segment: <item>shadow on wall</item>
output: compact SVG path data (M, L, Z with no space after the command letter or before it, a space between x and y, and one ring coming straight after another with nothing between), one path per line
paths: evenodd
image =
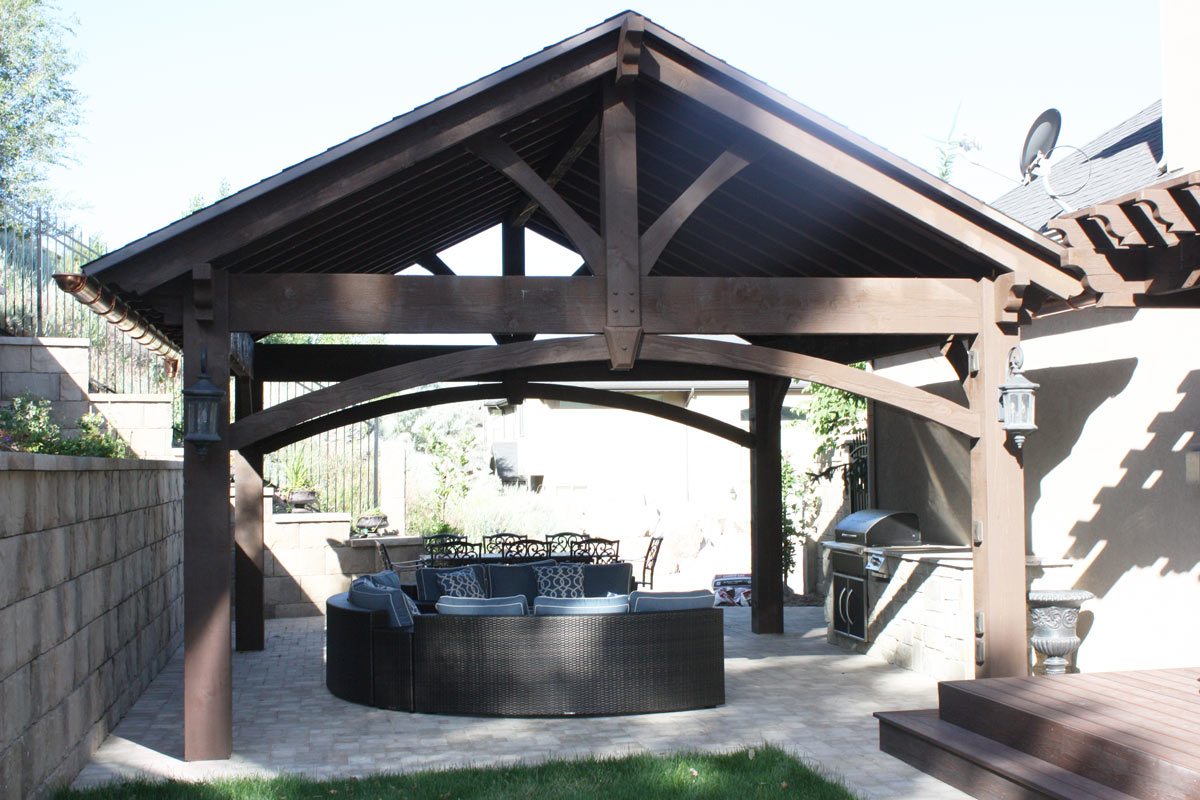
M881 508L915 512L919 517L923 541L931 544L968 545L970 541L970 467L969 444L966 438L943 426L878 403L875 407L876 451L879 455L876 468L877 500ZM959 403L966 403L962 388L958 383L943 383L923 387L926 391Z
M1191 371L1177 389L1182 397L1175 409L1158 414L1148 428L1149 439L1143 449L1129 451L1121 463L1124 472L1119 484L1102 488L1094 498L1098 509L1091 520L1078 522L1069 533L1073 541L1066 555L1077 560L1096 553L1077 584L1103 598L1126 573L1136 568L1153 568L1158 575L1190 573L1200 562L1200 544L1196 487L1186 485L1183 466L1184 451L1197 445L1197 425L1200 421L1200 371ZM1175 609L1158 609L1174 616Z
M1041 497L1043 479L1067 459L1078 442L1088 420L1103 402L1120 394L1127 388L1137 366L1137 359L1125 359L1117 361L1042 370L1030 370L1026 375L1040 386L1037 395L1037 431L1031 435L1030 444L1023 452L1024 484L1025 488L1027 552L1037 552L1030 540L1033 528L1033 513ZM1045 557L1069 556L1064 553L1037 553Z

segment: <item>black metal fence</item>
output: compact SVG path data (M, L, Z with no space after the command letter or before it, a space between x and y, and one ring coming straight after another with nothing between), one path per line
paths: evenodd
M313 437L270 454L264 460L264 478L279 488L300 488L297 483L309 484L318 491L318 508L324 511L358 513L377 506L379 502L379 482L378 465L380 434L380 419L345 426ZM269 382L264 385L264 407L272 406L323 387L328 384L312 383L279 383Z
M68 337L87 338L91 344L89 390L112 393L178 393L177 380L168 376L161 358L152 354L57 288L51 277L54 273L78 273L82 265L104 254L103 245L62 224L46 211L0 207L0 335L38 337Z
M847 442L847 460L843 475L851 513L871 507L869 479L869 450L867 433L863 432Z

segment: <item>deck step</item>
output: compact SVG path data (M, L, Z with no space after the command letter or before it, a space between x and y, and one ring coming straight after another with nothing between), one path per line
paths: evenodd
M1146 800L1188 800L1200 797L1200 770L1194 769L1200 758L1172 726L1191 724L1168 712L1173 704L1169 702L1154 703L1145 708L1130 703L1128 691L1101 692L1083 680L1039 679L992 679L988 680L943 682L939 687L939 720L1072 772L1087 775L1090 780ZM1120 705L1113 706L1113 696L1120 698Z
M880 725L880 749L980 800L1137 800L1137 798L1019 750L1004 745L941 719L937 710L876 712Z

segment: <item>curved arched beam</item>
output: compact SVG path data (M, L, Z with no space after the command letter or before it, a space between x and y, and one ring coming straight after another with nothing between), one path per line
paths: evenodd
M811 356L759 346L748 346L720 341L679 337L647 336L642 346L640 359L710 363L745 371L803 380L839 389L892 406L943 425L972 438L979 438L980 424L977 415L968 408L933 394L866 371Z
M243 418L230 426L231 448L241 449L313 419L387 395L442 381L468 380L475 376L544 365L609 360L604 336L591 336L509 344L441 356L379 370L293 399ZM837 363L799 354L748 345L670 336L646 336L640 357L645 360L706 364L783 377L798 378L844 390L890 405L939 423L975 439L979 437L979 420L969 409L925 391Z
M705 415L660 401L616 391L552 384L522 384L516 387L497 383L442 388L393 396L359 405L314 419L246 447L263 453L272 452L307 438L340 427L399 412L445 404L509 398L514 392L523 399L556 400L581 403L641 413L682 424L722 438L746 448L753 447L754 437L748 431Z

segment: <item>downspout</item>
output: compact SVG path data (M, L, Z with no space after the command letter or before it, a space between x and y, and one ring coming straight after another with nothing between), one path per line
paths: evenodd
M149 351L163 358L167 375L172 378L178 371L179 362L178 351L172 343L140 314L93 278L85 275L56 273L53 277L59 288L77 300Z

